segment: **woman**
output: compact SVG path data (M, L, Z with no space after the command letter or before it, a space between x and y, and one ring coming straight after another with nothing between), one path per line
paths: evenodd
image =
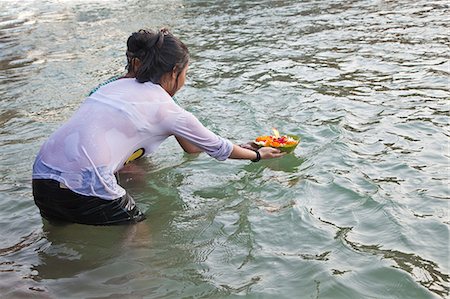
M189 61L189 55L187 47L167 30L163 29L157 32L141 30L132 34L128 39L127 44L128 73L123 77L112 80L93 91L72 117L45 142L37 156L33 168L33 195L43 217L47 219L86 224L98 225L135 223L145 218L131 197L118 183L115 175L129 160L154 152L165 139L173 135L186 153L205 152L218 160L233 159L246 159L254 161L282 156L282 152L272 148L263 148L256 150L240 147L206 129L193 115L180 107L173 101L172 96L184 85Z

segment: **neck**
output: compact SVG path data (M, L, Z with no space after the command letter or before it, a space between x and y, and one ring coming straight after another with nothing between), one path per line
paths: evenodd
M171 96L174 96L175 92L176 93L178 85L178 78L177 76L176 80L170 80L163 76L160 81L159 85Z
M127 73L125 76L124 74L124 78L135 78L136 76L135 72L129 71L131 72L127 72Z

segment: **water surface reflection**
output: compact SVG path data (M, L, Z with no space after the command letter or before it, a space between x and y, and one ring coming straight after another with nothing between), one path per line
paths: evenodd
M444 1L264 1L88 1L35 1L31 4L19 1L0 2L0 130L1 200L0 290L6 297L77 298L127 297L131 298L230 297L292 298L300 293L311 298L447 298L449 294L449 262L448 177L449 119L449 5ZM303 138L295 153L278 160L255 164L239 161L217 162L204 155L187 156L169 139L154 156L135 163L120 176L148 217L141 229L50 225L41 219L31 199L30 168L41 141L73 113L89 90L103 80L124 71L124 42L129 33L143 27L155 28L168 26L188 44L192 57L187 85L176 99L215 132L240 144L276 128Z

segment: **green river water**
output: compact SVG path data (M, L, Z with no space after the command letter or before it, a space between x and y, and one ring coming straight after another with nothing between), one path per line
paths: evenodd
M2 0L0 6L0 298L391 298L448 298L450 290L449 227L450 5L448 1L340 1L198 1ZM293 153L279 159L256 163L232 160L218 162L204 154L196 156L185 155L173 139L168 139L155 154L136 162L132 169L121 175L121 181L147 215L146 221L134 226L102 227L75 225L52 225L42 219L31 195L31 166L42 142L71 115L92 87L125 70L125 39L139 28L168 27L188 45L192 57L186 85L175 97L179 104L192 112L210 129L236 143L246 142L261 134L269 134L274 126L283 133L301 136L302 141Z

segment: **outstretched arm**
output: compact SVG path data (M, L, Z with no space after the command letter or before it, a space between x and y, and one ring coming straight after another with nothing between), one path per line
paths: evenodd
M257 153L253 150L236 145L233 145L233 149L229 158L234 159L239 159L256 160L257 156ZM283 156L285 153L277 149L269 147L263 147L259 149L258 149L261 159L264 159L275 158Z
M249 149L252 147L242 147L237 145L233 145L233 149L229 157L231 159L236 159L257 160L257 154L254 149ZM176 139L185 152L191 154L199 153L204 152L200 148L191 143L185 139L181 137L176 136ZM264 147L257 150L260 152L261 159L265 159L281 157L285 154L277 149L268 147Z
M172 133L184 151L191 154L205 152L219 160L224 160L228 158L235 159L257 160L258 154L253 149L232 144L229 140L219 137L205 127L190 113L184 112L186 113L180 113L172 129ZM268 147L259 148L258 150L261 159L277 158L285 155L277 149Z

